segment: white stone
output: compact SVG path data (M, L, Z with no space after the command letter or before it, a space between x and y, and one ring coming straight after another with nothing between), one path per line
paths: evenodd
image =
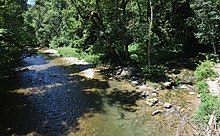
M153 97L157 97L159 95L156 93L152 93L151 96Z
M134 85L138 85L140 83L137 81L132 81L130 82Z
M172 106L170 103L166 102L164 104L164 108L170 109Z
M190 95L195 95L197 93L193 92L189 92Z
M58 51L53 49L48 49L41 52L44 52L42 53L49 54L58 54Z

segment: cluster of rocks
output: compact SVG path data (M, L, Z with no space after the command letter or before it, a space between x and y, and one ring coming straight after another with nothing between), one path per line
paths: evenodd
M133 67L118 67L120 68L116 68L113 73L114 74L116 78L128 80L132 83L130 84L136 85L140 85L143 81L143 75L140 69L141 68Z
M163 107L163 108L167 109L171 109L173 107L171 103L167 102L160 102L158 98L159 93L157 89L151 87L145 86L147 85L143 85L139 87L139 91L143 92L141 94L141 96L144 100L147 106L148 105L150 107L162 105ZM152 112L152 116L156 115L163 112L163 110L156 110Z

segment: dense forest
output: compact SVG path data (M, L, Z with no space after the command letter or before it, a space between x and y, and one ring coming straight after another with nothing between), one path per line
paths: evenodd
M33 5L28 5L26 0L0 0L0 72L2 77L8 70L13 68L14 64L23 58L34 54L37 48L46 47L58 50L61 55L66 56L72 56L80 58L95 64L107 64L113 66L135 66L142 70L147 74L151 72L156 75L155 70L160 75L163 68L167 62L174 60L178 62L182 58L188 59L203 55L218 60L220 48L220 0L36 0Z
M4 66L19 58L21 54L24 55L24 50L27 51L28 47L45 46L53 48L57 48L63 52L71 51L73 55L81 54L89 60L96 63L108 63L118 65L138 65L143 67L157 64L175 57L192 57L197 55L202 52L217 55L218 51L220 30L219 26L220 16L219 10L220 6L219 1L215 0L206 1L200 0L191 1L187 0L169 1L153 1L149 0L147 1L137 0L133 1L125 0L104 1L96 0L87 1L81 0L78 1L70 0L47 1L37 0L34 5L27 5L25 0L1 0L1 7L1 66Z

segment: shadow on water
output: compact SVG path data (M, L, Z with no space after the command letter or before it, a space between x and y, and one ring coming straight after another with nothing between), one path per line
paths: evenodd
M12 134L20 135L33 134L46 135L66 135L70 129L73 130L78 131L78 127L77 120L86 113L104 113L106 112L103 107L103 97L107 98L109 104L119 104L123 109L128 111L130 106L136 106L135 102L138 98L140 94L134 92L115 90L109 94L106 93L106 89L110 88L108 81L103 81L96 79L89 79L76 74L82 71L94 67L91 65L74 65L66 66L58 63L50 65L49 64L52 60L47 60L42 57L27 59L25 66L42 65L41 67L36 67L27 71L17 73L16 77L7 81L0 81L0 131L1 135L14 135ZM39 62L38 60L44 60Z
M141 98L141 93L136 91L120 90L119 90L115 88L112 93L111 93L107 95L108 103L111 105L115 105L115 104L119 106L123 109L127 111L128 111L132 112L136 110L135 108L134 110L134 106L137 106L136 101Z
M28 58L24 66L42 65L40 71L38 68L23 72L17 74L16 78L5 81L0 81L0 131L1 135L23 135L27 134L34 133L42 135L63 135L64 133L68 133L68 129L76 127L77 119L85 113L90 112L104 112L102 109L102 98L100 94L96 92L87 93L82 90L92 88L105 89L109 87L107 82L100 81L91 79L92 80L85 80L85 78L81 76L69 76L71 72L77 73L86 69L91 68L91 65L74 65L68 66L56 65L42 69L42 67L50 62L39 57L33 58ZM41 65L38 60L43 60ZM33 62L37 61L36 64Z

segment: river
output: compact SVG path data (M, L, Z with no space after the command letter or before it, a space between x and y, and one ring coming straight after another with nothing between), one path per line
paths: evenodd
M71 63L64 59L55 55L51 55L39 53L37 56L29 57L24 59L20 66L24 70L17 73L9 79L0 81L0 131L1 135L38 135L59 136L63 135L76 136L142 136L160 135L163 136L174 135L176 131L178 119L168 116L164 117L163 115L151 116L152 109L143 103L140 92L137 92L135 87L125 81L121 81L106 77L102 75L99 68L94 68L93 65L86 63Z

